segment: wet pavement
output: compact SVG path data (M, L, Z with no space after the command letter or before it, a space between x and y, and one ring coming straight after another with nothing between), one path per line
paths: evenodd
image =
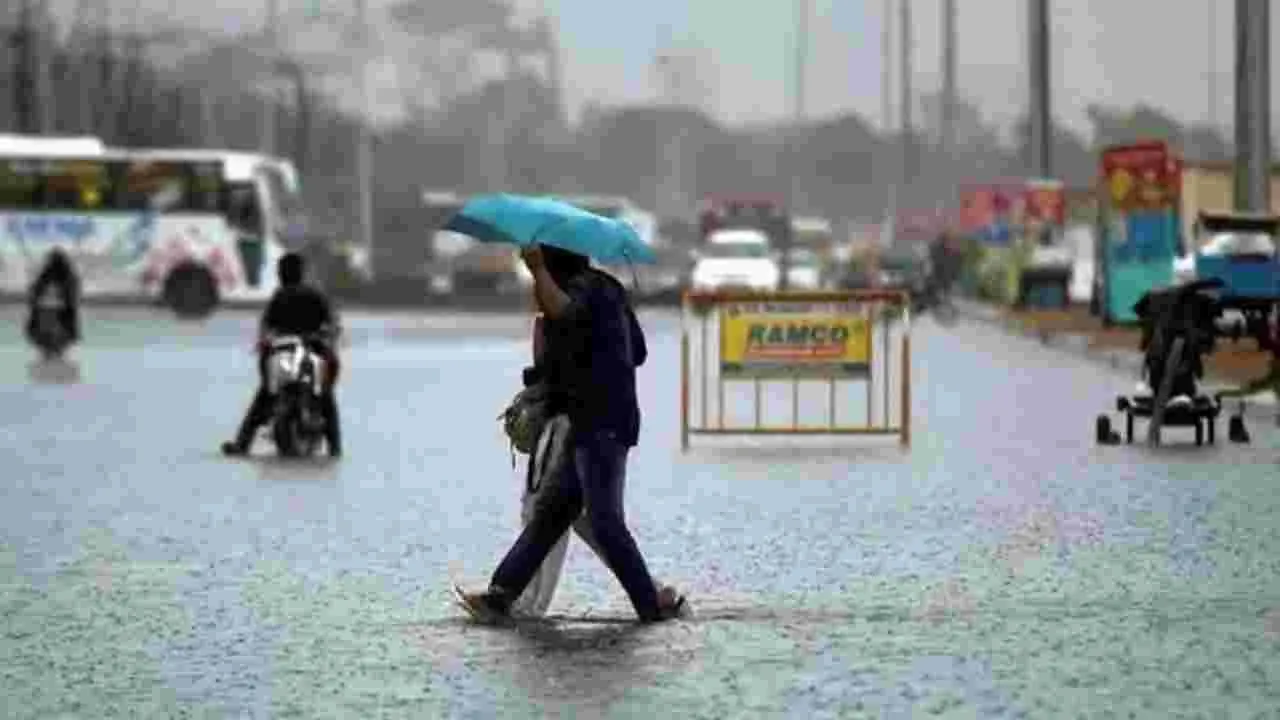
M528 349L528 321L516 316L349 315L342 402L348 457L294 465L265 458L230 462L214 452L233 429L253 387L252 314L228 312L191 326L142 310L89 310L73 366L35 367L19 335L20 315L0 310L0 623L0 717L205 717L781 717L1280 717L1280 442L1274 429L1255 422L1252 446L1096 447L1092 423L1132 378L980 324L916 327L912 449L903 454L892 439L836 449L743 440L734 448L678 452L678 317L647 314L652 360L641 372L645 428L630 466L628 515L655 574L688 590L695 616L653 628L596 619L630 619L624 595L592 555L575 541L552 613L572 619L515 632L468 626L450 603L450 579L481 585L517 529L519 476L494 417L515 389Z

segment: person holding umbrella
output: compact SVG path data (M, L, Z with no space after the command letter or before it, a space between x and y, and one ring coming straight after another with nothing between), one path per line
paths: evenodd
M531 519L496 569L486 591L460 593L468 611L481 620L499 620L510 616L513 607L555 546L584 511L600 553L625 590L641 622L655 622L678 616L685 602L673 592L661 594L625 522L622 496L627 456L638 440L640 421L634 374L646 355L643 332L629 304L625 288L610 275L590 267L589 254L605 262L618 258L652 261L652 251L641 243L630 226L548 199L501 195L481 197L468 203L445 227L484 240L520 245L522 257L534 280L534 295L544 318L549 356L543 364L552 416L559 410L568 416L570 427L566 456L555 482L539 494Z
M547 407L546 411L557 413L547 417L530 448L521 506L522 522L526 525L531 522L541 499L547 493L555 492L554 487L565 478L565 463L569 460L572 426L563 408ZM524 617L539 617L544 616L554 596L566 557L569 537L566 532L554 545L530 583L511 607L512 614ZM525 388L534 387L546 378L554 352L548 351L544 316L540 313L535 319L533 331L533 365L524 369L523 377ZM584 511L573 524L571 529L607 565L605 552L595 538L587 515ZM656 581L660 604L674 604L678 599L675 589Z

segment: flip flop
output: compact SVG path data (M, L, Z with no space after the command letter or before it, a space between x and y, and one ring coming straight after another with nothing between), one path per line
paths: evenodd
M508 615L502 615L474 604L470 601L466 592L455 583L452 587L455 597L455 601L474 621L488 625L509 625L514 623L514 618Z
M660 608L661 621L674 619L678 619L682 617L687 604L685 595L681 594L677 598L673 604L665 608Z

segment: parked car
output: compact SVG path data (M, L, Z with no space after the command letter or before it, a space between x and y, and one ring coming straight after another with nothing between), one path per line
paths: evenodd
M903 290L918 292L924 289L928 271L926 259L911 248L892 248L881 252L876 263L877 269L873 283L875 287L882 289Z
M734 288L761 291L776 291L780 282L780 271L779 266L771 251L767 235L760 231L751 229L716 230L708 236L708 240L698 252L691 279L695 290L716 290Z
M798 290L817 290L824 286L825 282L821 259L814 250L807 248L794 248L788 255L787 281L790 288Z

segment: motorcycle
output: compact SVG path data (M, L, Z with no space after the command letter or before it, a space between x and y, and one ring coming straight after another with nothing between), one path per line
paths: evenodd
M52 292L44 292L31 310L33 314L28 336L30 340L41 353L45 360L54 360L60 358L66 350L74 341L71 331L63 321L66 306L62 299Z
M919 316L927 312L932 314L939 324L946 326L953 326L959 318L959 312L952 299L950 290L945 289L930 281L924 283L922 288L912 294L912 313Z
M322 400L324 373L328 370L321 355L313 349L313 343L326 341L327 337L323 334L306 336L292 335L277 336L268 340L268 390L273 397L274 403L269 425L269 433L280 454L285 457L304 458L315 454L325 436L326 418L322 410Z

